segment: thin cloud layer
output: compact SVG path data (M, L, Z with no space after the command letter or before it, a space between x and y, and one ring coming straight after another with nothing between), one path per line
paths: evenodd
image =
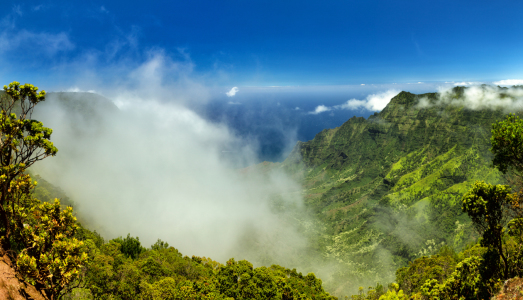
M391 99L400 92L397 90L388 90L388 91L380 93L368 95L365 100L352 99L343 104L329 107L322 105L316 107L314 111L308 113L310 114L318 114L323 112L342 109L347 110L365 109L371 111L381 111L389 103Z
M0 20L0 53L7 54L5 53L14 52L18 53L22 51L27 51L31 52L32 56L38 56L42 55L49 56L53 56L58 53L71 50L75 48L74 43L70 40L69 35L65 32L60 32L52 33L43 31L41 32L30 31L23 28L19 28L17 22L23 15L23 13L20 6L13 6L12 10Z
M484 84L483 82L471 81L467 82L463 81L461 82L456 82L452 84L455 86L472 86Z
M494 86L484 85L474 85L464 89L462 97L458 98L455 97L455 91L449 87L440 88L438 92L438 98L434 101L427 98L421 98L418 107L429 107L439 105L455 105L462 106L466 108L474 110L487 109L501 109L507 112L519 111L523 109L523 88L512 87L510 88L499 88Z
M523 85L523 79L508 79L506 80L502 80L493 82L493 84L503 86L504 86Z

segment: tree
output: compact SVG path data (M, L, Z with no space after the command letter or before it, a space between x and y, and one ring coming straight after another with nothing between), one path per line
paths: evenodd
M82 266L87 261L87 253L83 251L83 243L73 237L78 229L75 218L71 207L62 210L59 201L55 199L54 203L42 202L30 208L31 212L25 220L24 226L20 234L25 246L19 254L16 261L17 270L25 280L41 290L51 299L55 299L72 288L68 286L80 273Z
M505 173L512 168L521 176L521 172L523 171L523 121L517 116L513 114L509 114L505 120L492 124L491 150L494 155L493 163L501 172Z
M21 85L17 82L13 82L4 87L5 94L0 101L0 194L0 205L1 245L5 251L11 250L11 238L15 227L24 228L21 218L13 218L14 207L16 204L21 205L26 198L28 190L21 190L18 194L11 191L24 182L28 182L28 177L24 173L32 164L47 157L56 155L57 149L50 140L52 130L43 126L41 122L31 119L34 108L38 103L45 100L45 91L38 92L38 88L30 84Z
M59 200L55 199L54 203L41 202L32 195L36 184L26 172L34 163L47 157L56 155L57 149L50 140L52 130L43 126L41 122L31 119L34 108L38 103L45 100L45 91L38 92L38 88L29 84L21 85L16 81L4 87L5 94L0 100L0 228L1 255L7 254L16 262L13 266L23 280L35 286L47 299L58 299L71 288L70 284L78 277L83 264L87 259L87 255L83 249L83 243L74 237L79 228L71 207L62 210Z
M120 244L121 246L121 252L127 257L134 259L132 260L137 259L140 254L146 251L147 250L143 247L142 247L138 237L135 238L130 236L130 234L128 234L126 238L119 237L113 240L115 241L115 242Z
M463 197L462 207L472 220L475 228L482 236L481 245L494 251L494 256L498 255L503 260L503 274L505 278L509 278L509 263L503 246L504 228L512 216L512 211L511 206L512 200L511 187L504 185L492 185L481 181L475 183L471 189Z
M482 290L488 289L495 290L497 279L507 279L515 275L520 275L521 263L520 247L514 247L515 244L520 244L523 237L522 227L523 223L523 198L521 193L512 193L511 187L504 185L492 185L481 181L474 184L469 192L463 196L462 208L470 217L476 230L483 236L479 244L487 249L478 268L481 279L485 284L481 286ZM523 121L513 114L509 114L505 119L492 125L491 151L494 155L493 165L505 174L510 171L514 171L516 183L521 182L523 167ZM514 238L519 242L514 244Z

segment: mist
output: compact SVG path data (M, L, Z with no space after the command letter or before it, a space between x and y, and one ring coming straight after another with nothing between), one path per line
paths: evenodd
M523 108L523 90L522 86L503 87L484 85L475 85L463 88L463 95L459 98L455 96L455 90L449 87L440 87L438 90L438 96L436 100L431 100L425 97L420 99L418 106L422 108L446 104L459 105L472 110L491 109L501 109L507 113L517 111L521 111Z
M300 185L277 169L262 173L253 168L239 171L238 166L252 165L257 162L255 147L250 142L234 135L226 125L208 122L185 105L189 98L205 95L200 85L185 78L170 87L157 72L163 65L149 61L132 72L132 80L141 84L125 84L111 91L114 105L87 93L50 93L45 101L38 106L34 117L53 129L52 140L59 150L56 157L49 158L34 166L34 171L47 180L63 189L74 202L80 221L90 229L99 231L107 240L129 234L139 237L142 244L147 247L160 238L187 255L205 256L224 263L228 258L247 259L256 264L279 264L289 267L295 266L297 253L303 253L308 244L299 224L307 220L293 221L288 212L304 212L295 215L305 216ZM177 88L183 89L183 99L179 100L176 95ZM274 202L286 209L276 212ZM189 93L196 86L197 92ZM87 97L92 100L85 105ZM105 87L94 87L98 91Z

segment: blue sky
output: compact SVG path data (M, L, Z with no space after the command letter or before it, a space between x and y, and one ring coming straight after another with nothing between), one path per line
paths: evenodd
M26 81L59 89L75 86L88 90L87 79L106 84L120 84L115 78L131 72L150 59L159 55L171 66L161 75L175 81L185 76L207 87L217 88L279 86L324 86L386 84L461 82L487 82L523 78L523 41L520 37L523 26L523 2L515 1L249 1L243 0L205 1L13 1L7 0L0 14L0 78L5 83L15 80Z

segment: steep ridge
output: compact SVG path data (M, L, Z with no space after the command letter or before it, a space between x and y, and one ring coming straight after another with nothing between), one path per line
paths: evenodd
M461 212L461 197L475 180L484 180L490 183L503 182L501 174L491 167L490 138L491 124L503 118L506 112L499 110L471 110L462 106L438 105L438 94L434 93L418 95L402 92L393 98L385 109L367 118L352 118L338 128L322 130L312 141L298 143L284 163L265 163L242 170L267 172L274 168L281 168L302 182L305 204L318 218L318 222L304 227L311 241L311 253L303 256L304 266L311 265L312 259L329 267L321 276L328 290L340 295L355 293L358 286L375 285L377 281L385 284L394 281L394 271L416 257L434 253L443 244L459 249L475 238L467 216ZM94 106L102 106L110 114L118 113L118 109L109 100L91 93L51 93L41 107L44 111L47 104L60 103L69 111L70 124L74 124L78 117L92 125L91 135L103 129L105 115L98 115ZM452 97L459 99L463 93L463 88L455 88ZM303 221L307 217L291 214L294 220ZM46 196L42 191L42 198L54 197L59 189Z
M334 286L339 289L343 280L349 278L353 287L359 285L393 282L395 270L416 257L433 253L443 244L459 249L475 238L467 216L461 210L461 197L475 180L484 180L490 183L498 183L504 180L500 173L491 167L490 138L491 125L506 114L501 110L473 110L453 105L436 105L439 95L435 93L418 95L402 92L393 98L384 110L371 116L367 119L354 117L338 128L322 130L312 141L298 142L289 156L281 165L275 165L302 179L306 204L325 224L323 251L325 257L334 259L341 265L335 273ZM464 87L454 88L452 97L458 99L462 96Z

